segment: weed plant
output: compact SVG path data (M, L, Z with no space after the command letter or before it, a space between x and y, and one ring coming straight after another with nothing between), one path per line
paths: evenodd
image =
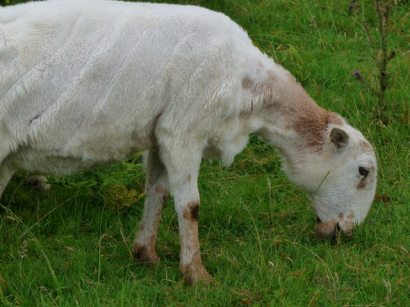
M361 23L369 41L369 48L373 53L374 62L376 65L378 72L377 71L378 84L376 88L371 84L367 83L358 70L353 73L356 77L359 80L376 96L379 108L378 111L378 116L386 125L389 121L390 110L395 108L396 102L390 100L387 104L384 99L385 93L389 86L388 62L395 58L396 54L395 50L389 51L388 40L388 36L390 23L389 22L390 10L394 4L392 0L374 0L373 3L374 12L378 17L378 26L375 31L372 31L365 19L364 14L361 13L363 9L360 4L357 3L357 0L352 0L348 9L356 14ZM378 40L375 41L373 32L377 33ZM369 9L367 6L365 9Z
M315 234L315 215L304 193L289 182L280 168L280 162L274 151L252 136L249 145L236 159L231 168L223 169L217 161L203 161L199 183L201 198L199 232L204 265L214 277L214 283L187 287L181 280L179 272L179 246L177 220L171 199L164 211L157 244L160 263L153 266L143 266L133 261L130 249L142 214L144 177L139 156L120 164L70 177L51 179L51 191L38 191L25 184L25 174L16 175L1 198L0 217L0 305L5 306L410 306L410 300L410 69L410 5L408 1L396 1L390 10L389 29L389 46L396 51L396 58L389 64L390 86L386 89L384 100L395 104L394 115L387 126L378 119L377 99L352 76L353 71L359 70L368 77L368 83L377 83L377 72L369 50L366 33L358 20L348 13L350 1L326 0L319 1L221 0L183 0L174 2L199 5L225 13L247 30L255 45L292 72L321 107L339 113L362 132L375 147L379 165L378 187L375 201L364 224L355 231L352 237L339 237L333 242L319 240ZM373 13L362 11L371 31L377 31L377 24ZM362 5L371 5L371 0L361 0ZM11 5L20 1L10 0Z

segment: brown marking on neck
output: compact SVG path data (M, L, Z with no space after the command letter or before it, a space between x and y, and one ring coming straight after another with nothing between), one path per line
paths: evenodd
M246 76L242 81L242 88L246 90L250 90L255 97L259 97L259 101L273 112L281 113L284 117L288 119L288 123L285 128L292 129L301 135L304 142L304 146L311 147L316 151L321 149L325 141L326 137L325 133L330 124L343 126L344 122L336 113L329 112L318 106L310 96L289 72L285 71L281 71L282 75L278 75L276 71L266 70L266 80L258 83Z
M293 129L297 132L306 140L305 145L308 147L313 147L316 149L321 149L324 143L326 138L325 133L329 125L337 125L342 126L343 122L340 117L336 114L325 110L316 105L313 101L311 102L307 102L298 112L294 114L295 119L292 123Z

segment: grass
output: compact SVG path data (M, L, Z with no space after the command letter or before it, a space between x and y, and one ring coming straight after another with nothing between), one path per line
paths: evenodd
M142 212L143 199L139 199L144 182L139 158L101 170L53 181L51 191L38 191L24 184L24 173L15 177L1 198L0 219L0 301L3 306L302 306L410 306L410 133L410 5L408 1L398 1L391 13L389 44L398 54L389 67L391 86L385 97L391 104L389 126L377 120L377 99L359 82L352 77L352 71L361 70L371 84L377 80L365 34L360 24L348 12L349 1L307 1L187 0L174 2L199 5L224 12L246 29L257 46L292 72L320 106L339 113L362 132L376 148L379 165L379 178L376 198L365 223L350 237L340 237L334 242L322 242L314 234L315 215L303 192L292 185L280 170L280 162L273 150L252 137L250 144L229 169L222 169L219 162L203 161L199 185L201 195L200 238L204 264L216 281L209 285L185 286L179 275L179 246L177 221L171 201L164 210L158 241L159 265L141 266L132 260L131 247ZM105 192L115 186L124 186L137 192L124 198L136 204L110 202ZM371 10L371 1L363 0L365 18L373 25L377 20Z

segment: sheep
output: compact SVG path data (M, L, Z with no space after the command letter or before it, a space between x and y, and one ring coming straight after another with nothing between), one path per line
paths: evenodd
M138 261L154 263L159 261L155 246L161 212L169 194L173 195L178 218L181 250L180 257L180 272L189 284L212 279L202 264L198 235L198 221L200 198L197 185L199 168L202 158L220 159L225 166L229 166L237 153L245 148L250 134L255 134L277 150L283 161L283 168L290 180L307 192L317 216L317 232L320 237L334 237L338 230L349 235L356 224L362 223L370 208L376 189L377 165L373 148L360 132L349 125L340 116L319 107L290 73L254 46L245 31L225 15L199 7L98 0L52 0L0 8L0 196L15 172L20 171L60 176L91 169L124 160L137 152L144 151L146 170L146 196L143 214L132 252Z

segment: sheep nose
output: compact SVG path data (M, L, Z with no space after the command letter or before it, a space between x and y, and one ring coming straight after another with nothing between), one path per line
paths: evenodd
M330 223L323 223L319 217L317 217L317 223L316 228L320 237L323 239L328 238L333 240L336 239L337 235L341 230L341 228L338 222L332 225L330 229L329 226L331 225L326 225Z

